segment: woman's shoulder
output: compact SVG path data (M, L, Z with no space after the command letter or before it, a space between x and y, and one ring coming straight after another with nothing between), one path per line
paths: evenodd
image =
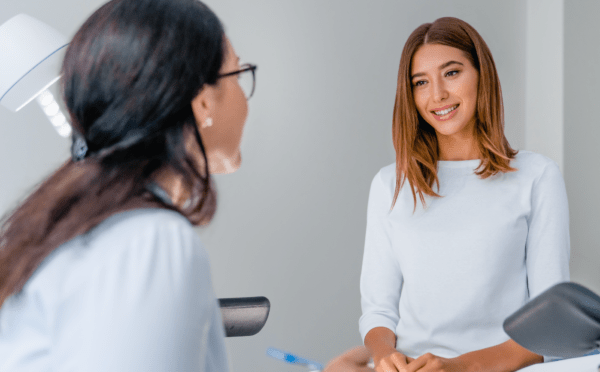
M526 150L519 150L514 159L515 164L527 165L540 166L545 166L552 163L556 164L556 162L550 158L546 156L532 151Z
M560 174L560 170L558 164L550 158L544 155L534 152L526 150L519 150L515 157L511 162L511 166L517 169L519 174L524 175L528 175L534 178L540 177L545 172L549 170L554 172L558 171Z
M109 217L87 233L76 237L55 249L43 262L25 285L24 291L38 294L52 293L56 300L80 290L99 277L119 275L124 277L149 270L154 270L164 262L169 262L173 265L185 265L186 261L191 262L200 255L202 261L207 260L199 238L190 222L182 215L174 211L156 208L134 210L118 213Z
M199 237L194 231L193 226L184 216L177 212L171 210L158 208L143 208L117 213L109 217L88 232L59 247L56 251L73 251L74 257L86 258L86 253L96 258L103 257L142 255L156 254L155 250L169 249L174 251L186 246L199 244ZM80 256L75 252L79 250Z
M380 192L387 191L387 193L391 192L392 194L395 188L396 180L396 165L397 164L393 163L388 165L381 168L374 176L371 183L371 191L379 193Z
M192 224L184 216L177 212L172 210L160 208L144 208L142 209L136 209L118 213L111 216L106 219L86 234L82 236L85 241L97 239L108 239L116 237L120 240L126 241L128 239L138 239L148 234L154 235L175 234L183 234L181 233L193 234L194 229Z
M157 209L145 209L118 213L106 219L88 233L79 236L57 248L44 262L26 284L21 292L9 298L2 309L2 315L10 324L3 336L8 340L23 334L22 329L34 329L42 340L52 340L52 357L56 360L86 362L82 358L98 350L110 350L117 360L132 360L154 349L159 357L169 361L176 349L191 344L201 348L200 342L206 342L206 330L219 322L214 293L212 289L208 256L192 226L185 217L173 211ZM157 348L161 339L155 335L165 335L175 343ZM122 346L127 348L132 345L134 353L114 353Z
M390 182L394 182L395 184L396 176L396 163L392 163L383 167L379 170L375 176L376 180L378 178L382 180L385 184L389 184Z
M193 230L192 225L184 216L177 212L172 210L161 208L141 208L117 213L107 218L91 230L86 235L91 237L97 235L110 233L116 230L120 230L126 234L131 229L133 233L140 229L151 230L155 228L175 227L175 226L183 228L188 227Z

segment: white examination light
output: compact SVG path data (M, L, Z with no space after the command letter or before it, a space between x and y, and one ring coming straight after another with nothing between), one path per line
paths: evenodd
M19 14L0 26L0 103L15 113L35 98L59 134L64 137L68 137L71 133L71 127L53 96L47 89L60 78L58 74L60 63L59 51L68 45L66 38L55 29L36 19L24 14Z

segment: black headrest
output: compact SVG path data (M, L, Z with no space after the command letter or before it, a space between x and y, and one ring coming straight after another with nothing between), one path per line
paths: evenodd
M266 322L270 311L270 303L267 297L259 297L233 298L225 298L219 299L223 323L225 328L226 337L230 337L251 336L256 334L262 329Z
M578 284L570 282L564 282L552 287L533 299L505 320L504 325L505 332L520 345L540 355L570 358L584 355L600 347L600 297L588 289Z

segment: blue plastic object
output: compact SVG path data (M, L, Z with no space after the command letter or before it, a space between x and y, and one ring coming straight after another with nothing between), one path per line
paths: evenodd
M284 351L277 349L271 347L267 349L267 355L269 356L287 363L300 365L308 367L311 370L315 370L319 371L323 369L323 367L320 363L312 361Z

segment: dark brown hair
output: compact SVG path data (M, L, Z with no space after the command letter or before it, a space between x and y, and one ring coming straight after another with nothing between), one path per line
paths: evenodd
M73 125L74 139L84 138L88 148L86 157L80 161L69 160L50 176L19 206L4 218L0 230L0 306L10 295L19 291L42 261L58 246L78 235L86 232L112 214L128 209L144 207L159 207L175 210L187 217L194 224L205 224L213 217L216 207L216 195L212 187L205 151L191 107L191 102L205 84L216 84L226 48L223 27L214 13L198 0L112 0L93 13L77 32L67 50L62 67L62 92ZM154 175L164 169L169 169L182 176L185 184L191 191L191 203L182 210L161 200L148 191ZM186 150L184 138L194 135L202 154L202 159L193 158Z
M510 161L518 152L511 148L504 134L504 113L500 83L491 52L485 42L473 27L459 18L445 17L418 27L409 37L402 52L399 69L396 96L393 115L393 141L396 154L396 185L392 208L395 204L400 190L407 179L410 184L416 210L417 194L425 207L424 194L439 197L432 189L434 182L439 186L436 167L439 156L438 140L434 129L425 121L417 111L412 90L411 75L412 59L417 50L425 44L441 44L462 50L479 73L478 94L476 109L476 138L482 158L479 170L476 174L485 179L499 172L511 172L517 169L510 167Z

